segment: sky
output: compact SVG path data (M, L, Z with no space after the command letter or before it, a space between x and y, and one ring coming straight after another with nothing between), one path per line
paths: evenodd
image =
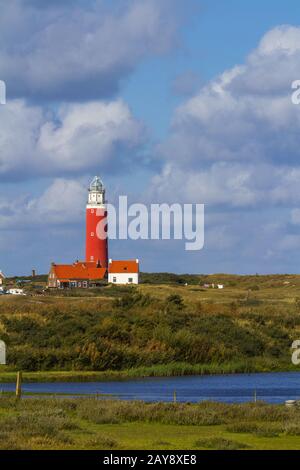
M109 245L110 258L139 258L142 271L189 273L300 273L300 137L300 105L292 104L292 82L300 79L300 6L298 1L182 0L70 0L66 1L0 0L0 77L7 85L7 103L0 106L0 268L7 275L27 275L33 269L46 274L52 261L67 263L84 257L85 231L85 208L88 186L93 176L100 175L106 186L108 200L114 203L119 195L128 195L130 201L148 204L152 202L205 204L205 245L201 251L187 252L184 241L112 240Z

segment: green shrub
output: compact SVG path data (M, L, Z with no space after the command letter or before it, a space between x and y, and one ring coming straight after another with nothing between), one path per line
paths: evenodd
M241 434L246 433L253 434L259 437L278 437L282 430L282 426L274 424L256 423L234 423L234 424L227 426L226 429L228 432Z

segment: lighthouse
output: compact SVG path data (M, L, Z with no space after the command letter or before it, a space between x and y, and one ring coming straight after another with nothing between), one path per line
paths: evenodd
M105 195L105 188L100 178L97 175L90 184L88 195L88 202L86 208L86 262L94 262L99 264L99 266L107 268L108 266L108 251L107 228L107 209Z
M78 260L72 264L58 264L52 261L48 277L48 289L71 289L75 288L86 289L92 287L102 287L105 282L117 285L132 284L139 284L139 260L108 260L108 249L107 226L108 209L105 196L105 188L100 178L96 176L91 183L88 192L88 200L86 208L86 261L80 261ZM1 283L1 270L0 272L0 285Z

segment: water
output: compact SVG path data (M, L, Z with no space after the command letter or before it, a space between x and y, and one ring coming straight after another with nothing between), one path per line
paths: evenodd
M137 379L128 381L96 382L84 383L41 383L23 384L23 391L31 393L64 394L71 396L80 395L108 394L115 398L126 400L141 400L149 402L156 402L161 401L168 402L173 401L174 391L176 392L178 402L197 402L205 400L210 400L229 403L240 403L253 401L256 390L257 399L272 403L282 403L286 400L293 400L300 399L300 372L292 372L288 373L273 373L242 375L229 375L158 378ZM0 383L0 390L7 391L14 391L15 384Z

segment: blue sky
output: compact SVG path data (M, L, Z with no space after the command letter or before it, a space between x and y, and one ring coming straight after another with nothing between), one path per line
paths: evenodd
M132 201L149 203L153 201L206 203L206 247L200 252L185 252L184 242L114 241L110 242L110 256L117 258L139 257L144 271L263 273L278 272L299 272L300 218L299 154L300 108L291 103L291 82L300 78L300 46L299 3L295 1L181 0L120 0L112 5L105 0L54 2L27 0L0 1L0 78L7 83L7 104L0 107L0 268L7 274L27 274L34 268L39 272L47 272L51 261L70 262L84 256L84 214L87 187L94 174L101 175L106 185L109 200L114 201L119 194L128 194Z
M163 57L148 59L138 66L133 74L129 77L124 86L123 95L130 104L136 115L145 120L158 138L164 137L168 130L174 109L185 98L172 94L172 83L177 76L188 71L194 72L199 78L199 82L209 80L236 64L243 63L249 52L254 49L264 34L271 29L282 24L298 25L297 21L300 11L300 6L298 0L291 0L284 2L277 0L250 1L230 0L207 0L197 2L198 12L182 30L182 42L181 47L172 52L168 58Z

